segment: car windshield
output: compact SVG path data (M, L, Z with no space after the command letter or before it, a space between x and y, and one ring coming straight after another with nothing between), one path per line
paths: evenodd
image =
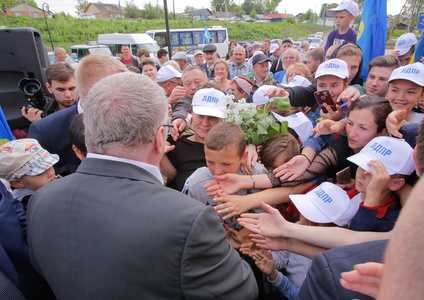
M160 48L158 44L156 43L142 43L144 44L139 44L138 47L139 49L144 48L146 49L151 53L157 52Z
M110 55L112 55L111 51L109 47L98 47L96 48L89 48L90 55L91 54L100 53Z

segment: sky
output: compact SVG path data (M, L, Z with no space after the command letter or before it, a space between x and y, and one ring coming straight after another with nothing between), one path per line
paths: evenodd
M342 2L337 0L333 1L329 0L299 0L295 1L291 0L282 0L278 8L280 13L286 13L294 15L305 12L310 8L318 13L320 10L323 3L335 3ZM35 0L41 9L43 3L46 2L53 13L57 13L63 11L72 15L75 16L75 6L78 1L72 0ZM173 11L173 3L175 3L175 10L177 14L183 12L185 6L192 6L196 8L210 8L211 0L167 0L169 13ZM400 11L405 0L388 0L388 14L398 14ZM133 0L138 7L142 8L143 4L151 2L152 4L156 4L156 1L161 6L163 6L163 0ZM107 3L118 4L118 0L103 0L102 3ZM236 4L243 3L245 0L234 0ZM125 0L120 0L122 6L125 6Z

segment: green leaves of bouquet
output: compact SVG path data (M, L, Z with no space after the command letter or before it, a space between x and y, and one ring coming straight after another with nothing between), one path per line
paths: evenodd
M227 111L227 116L226 121L228 121L240 125L245 134L247 144L259 145L279 133L287 134L288 122L284 121L281 125L270 112L270 107L273 103L267 102L263 109L258 108L252 103L246 103L244 99L242 99L236 102L230 102ZM279 110L286 110L291 108L291 106L288 98L283 98L275 97L274 102Z

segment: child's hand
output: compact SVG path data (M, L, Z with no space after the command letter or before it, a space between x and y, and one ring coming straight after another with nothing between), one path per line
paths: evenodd
M249 255L254 252L257 251L261 250L262 249L258 247L252 242L249 242L241 244L239 251L245 255Z
M314 136L316 138L322 135L326 135L334 133L339 133L344 131L345 129L346 123L341 121L336 122L332 120L328 119L321 120L323 121L318 122L316 126L312 131L316 133Z
M227 233L226 241L235 249L239 249L243 241L243 236L236 230L232 228L225 224L222 224Z
M326 119L330 119L334 121L338 121L343 119L345 117L343 113L342 108L338 105L336 105L336 111L333 110L327 103L323 103L323 106L327 109L327 113L324 113L324 111L322 109L320 115Z
M388 184L390 180L390 176L389 176L385 167L380 161L376 160L372 160L367 164L372 167L372 169L364 172L364 174L369 174L372 176L370 181L366 189L366 197L364 201L364 205L369 206L377 206L384 191L388 189Z
M245 161L240 167L240 170L244 173L242 174L248 175L253 174L253 168L257 162L258 158L258 152L255 145L251 144L250 144L246 146L246 150L248 153L248 155Z
M204 187L207 191L207 196L215 196L219 192L227 194L233 194L240 190L244 188L241 181L241 175L230 173L222 175L216 175L214 180L204 185Z
M227 214L221 219L225 220L230 218L241 214L248 211L248 210L253 208L244 196L233 195L219 194L213 198L213 202L222 202L222 204L217 204L214 208L218 214Z
M307 158L302 155L298 155L293 157L290 161L283 165L275 169L274 169L273 173L276 175L274 176L278 178L282 181L286 180L290 181L293 180L305 172L305 171L309 166L310 164Z
M272 257L272 254L270 250L263 250L259 251L255 251L249 255L254 260L256 265L265 275L270 276L271 274L274 270L274 261Z
M394 136L402 139L402 135L399 131L399 129L404 125L409 123L405 120L407 114L407 110L401 109L403 110L395 110L390 113L386 119L386 127L388 132Z

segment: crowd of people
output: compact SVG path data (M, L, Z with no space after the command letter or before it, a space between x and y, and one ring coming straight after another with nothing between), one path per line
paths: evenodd
M220 57L212 42L196 52L191 60L181 49L174 49L171 55L163 48L154 57L144 48L133 55L128 45L123 45L121 60L102 54L91 54L81 60L76 68L64 62L64 49L58 47L46 74L46 87L56 102L46 117L38 108L22 108L22 115L31 122L28 130L14 130L15 139L0 146L1 235L0 240L0 294L2 299L212 299L414 299L421 299L424 295L419 279L423 259L420 209L424 204L424 182L418 178L424 167L424 64L410 62L417 40L413 32L400 36L393 51L371 59L365 83L359 77L363 63L362 50L356 43L356 33L350 25L360 10L354 1L345 0L338 7L327 10L327 15L335 18L336 29L328 34L325 46L310 49L307 40L296 49L292 40L286 37L279 43L266 39L248 49L232 41L227 57ZM250 105L261 111L269 107L271 117L287 119L288 130L276 134L260 145L247 144L241 124L227 119L229 101L239 106ZM274 103L281 97L287 97L292 108L283 111Z

